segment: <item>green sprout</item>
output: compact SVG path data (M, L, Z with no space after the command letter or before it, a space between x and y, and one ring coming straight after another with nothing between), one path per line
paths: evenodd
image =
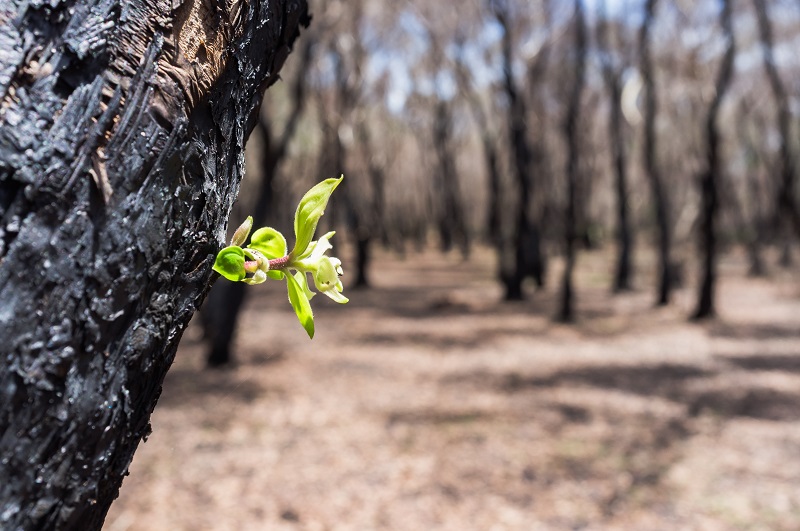
M213 269L228 280L256 284L264 283L268 278L278 280L286 279L289 300L301 324L311 339L314 334L313 314L309 301L316 294L310 289L307 274L311 275L316 289L342 305L349 301L342 293L343 287L340 278L343 273L340 259L324 254L333 247L329 240L336 233L332 231L313 241L318 222L332 193L342 180L343 176L338 179L328 179L314 186L304 195L299 204L294 218L295 246L289 253L285 237L272 227L263 227L254 232L248 246L244 247L253 225L253 219L250 215L233 235L230 246L223 248L217 255Z

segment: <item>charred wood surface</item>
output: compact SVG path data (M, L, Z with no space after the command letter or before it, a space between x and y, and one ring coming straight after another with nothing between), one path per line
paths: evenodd
M263 91L274 81L307 14L303 0L235 2L86 0L35 2L18 0L0 8L0 348L0 529L100 529L139 443L150 431L149 420L183 331L209 288L214 254L223 243L227 219L242 176L244 143L256 120Z

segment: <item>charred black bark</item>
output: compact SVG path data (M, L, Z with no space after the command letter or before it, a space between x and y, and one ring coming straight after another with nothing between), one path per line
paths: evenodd
M672 268L670 260L672 237L669 202L657 158L657 146L656 123L658 103L653 64L651 55L649 33L654 20L657 0L647 0L644 20L640 31L639 40L641 55L641 73L644 89L644 161L647 175L649 179L656 211L658 238L659 269L657 293L657 305L668 305L673 286L672 277Z
M562 281L560 307L557 319L562 322L571 322L575 319L573 277L576 258L577 222L577 202L579 179L580 135L578 127L582 92L584 88L587 32L581 0L575 0L575 37L575 66L573 83L564 124L564 131L568 146L566 177L568 186L565 216L565 266Z
M369 125L365 120L361 120L358 125L356 135L361 146L362 154L367 164L367 170L372 190L371 204L372 208L368 209L369 223L369 230L363 230L356 235L356 279L354 287L365 288L370 287L369 272L369 267L373 242L376 237L386 246L389 242L389 237L384 220L385 200L385 184L386 180L384 164L377 161L376 148L371 135Z
M800 237L800 210L795 202L796 169L790 146L791 138L791 122L792 116L789 98L774 61L772 27L764 0L753 0L758 19L760 39L762 44L763 62L777 106L777 117L780 140L779 160L781 181L777 189L778 224L784 232L784 237L788 241L792 226L796 234Z
M503 87L508 103L508 123L512 154L512 165L517 184L518 198L517 211L514 217L513 244L514 263L509 267L501 263L501 280L505 287L505 300L521 300L523 296L522 283L526 277L532 276L540 287L544 284L544 269L539 228L529 214L530 205L533 193L533 187L531 171L532 153L527 137L527 110L524 100L517 90L513 74L513 40L505 4L501 2L493 3L495 18L504 30L502 44ZM501 260L505 253L501 253Z
M625 142L623 130L624 123L622 109L622 84L623 68L619 65L615 65L611 57L611 48L607 16L605 10L605 1L600 1L600 20L598 24L598 43L601 48L601 58L603 75L609 96L610 109L609 114L609 136L615 179L615 188L617 200L617 258L614 276L613 291L617 292L630 290L633 271L632 259L633 249L633 232L630 219L628 199L628 181Z
M760 168L763 163L763 158L756 146L751 128L745 127L737 127L736 131L739 143L742 147L746 164L746 177L745 181L747 202L742 202L733 187L723 187L721 191L730 190L730 193L724 195L721 200L730 204L729 211L733 213L737 228L737 232L742 235L746 246L750 264L748 275L756 277L766 276L767 272L762 255L762 249L767 240L768 231L765 222L766 218L763 197L765 195L762 189ZM749 101L743 98L738 103L738 120L744 123L743 118L750 116L752 108ZM749 209L751 213L749 217L745 214Z
M715 312L715 300L717 248L716 227L719 198L719 185L722 175L722 164L720 158L720 133L717 123L720 107L732 80L735 54L735 41L733 31L730 0L723 0L721 15L721 24L727 43L716 81L715 94L710 106L706 121L707 167L700 179L702 204L702 215L699 245L702 258L702 275L696 309L693 315L693 319L701 319L713 316Z
M442 250L447 252L457 245L465 258L469 255L470 243L462 203L460 197L454 151L452 147L452 118L449 103L440 99L436 104L433 120L433 141L438 163L438 171L436 176L437 190L437 196L442 199L441 209L437 222Z
M149 420L181 335L212 281L211 264L224 239L225 225L241 179L243 146L257 116L262 91L274 81L306 16L306 3L300 0L218 4L187 2L173 10L170 3L108 0L36 3L19 0L5 12L0 32L0 338L0 514L0 529L100 529L140 440L150 432Z
M614 104L612 104L609 130L614 161L616 194L617 198L617 229L618 251L613 288L615 292L626 291L632 289L633 263L633 231L630 219L630 210L628 202L628 182L626 158L622 127L621 90L620 78L616 77L610 84L609 88Z

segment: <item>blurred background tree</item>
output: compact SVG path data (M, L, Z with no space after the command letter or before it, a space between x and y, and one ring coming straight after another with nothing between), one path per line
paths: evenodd
M476 241L494 248L498 278L506 300L520 300L547 285L550 270L562 272L560 305L552 314L566 322L580 316L579 293L571 274L580 250L616 246L608 265L614 292L646 288L645 279L655 278L655 305L669 304L671 291L698 267L696 318L714 315L715 256L740 244L749 252L752 274L767 275L772 267L789 267L800 230L796 173L798 142L796 106L800 85L800 62L792 52L800 24L800 4L787 0L578 0L574 2L493 0L446 4L415 1L392 3L362 0L311 5L314 19L296 60L287 65L280 85L267 94L261 124L251 144L248 179L239 198L240 217L254 211L257 225L288 224L298 195L315 180L346 174L341 196L334 199L325 221L352 245L352 285L370 287L370 255L377 244L404 256L429 243L469 260ZM230 362L236 319L247 291L220 283L210 296L225 312L204 312L211 366ZM766 257L780 255L773 265Z

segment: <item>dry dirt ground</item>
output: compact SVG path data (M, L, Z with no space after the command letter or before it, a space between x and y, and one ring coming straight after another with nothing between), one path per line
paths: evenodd
M723 259L718 320L703 325L687 322L693 299L690 289L680 290L672 307L655 310L650 280L638 279L639 291L614 297L607 294L609 254L583 254L579 260L577 325L567 326L552 322L558 273L551 272L550 288L522 303L501 303L491 252L478 249L470 260L428 252L402 259L379 253L374 272L375 290L346 290L352 302L343 308L315 298L317 337L309 342L293 316L280 283L255 287L238 342L238 365L227 371L204 371L198 329L188 330L152 420L153 434L140 448L104 527L109 531L210 530L475 530L600 529L655 530L800 529L800 275L776 272L769 281L746 278L743 258L735 254Z

